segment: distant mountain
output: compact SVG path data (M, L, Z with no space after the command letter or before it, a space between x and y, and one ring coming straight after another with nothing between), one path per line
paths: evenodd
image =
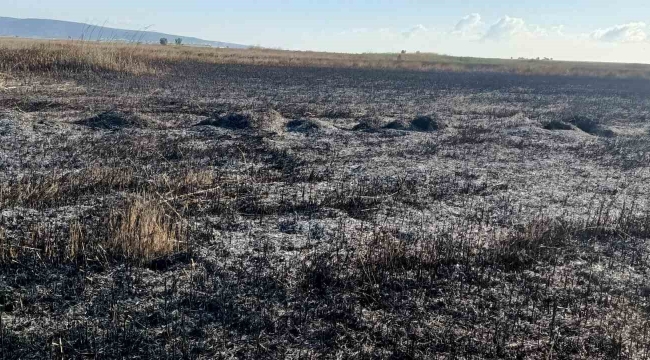
M5 37L16 37L50 39L75 39L113 41L139 42L146 43L159 43L160 38L167 38L172 45L175 38L183 38L183 44L190 45L201 45L205 46L239 48L245 48L248 46L244 45L223 42L206 40L195 38L149 31L129 30L112 28L73 22L44 19L21 19L5 17L0 17L0 36Z

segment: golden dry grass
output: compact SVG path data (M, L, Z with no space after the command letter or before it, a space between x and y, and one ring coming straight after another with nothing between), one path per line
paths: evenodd
M304 51L287 51L256 48L246 49L225 49L171 45L165 46L156 45L49 40L39 40L6 38L0 40L0 71L8 73L19 71L26 72L49 73L111 72L137 75L165 73L175 63L189 61L213 64L239 64L277 66L360 68L457 71L477 71L540 75L561 75L600 76L626 78L650 78L650 65L551 61L489 59L447 56L429 53L407 54L350 54Z
M41 261L67 263L81 261L85 263L90 260L104 262L108 257L138 262L144 262L170 255L185 249L186 223L173 210L170 215L166 210L164 201L152 200L152 196L137 196L126 201L120 206L109 213L105 222L99 227L84 226L77 220L70 222L62 236L57 227L40 222L30 225L28 235L16 243L8 241L4 228L0 228L0 264L12 263L21 256L32 255Z
M69 224L69 239L67 253L67 259L72 260L77 258L81 255L86 254L84 237L85 233L84 228L78 220L76 220Z
M184 227L182 220L167 214L163 205L159 201L150 200L145 197L137 197L128 201L124 208L111 212L108 221L108 227L110 235L107 245L108 249L115 254L130 259L144 261L171 254L179 250L183 241Z

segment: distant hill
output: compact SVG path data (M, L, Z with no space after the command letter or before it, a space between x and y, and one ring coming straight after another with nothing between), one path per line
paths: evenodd
M167 38L172 45L175 38L183 38L183 44L190 45L201 45L205 46L239 48L245 48L248 46L244 45L222 42L205 40L197 38L149 31L128 30L98 26L74 22L44 19L21 19L5 17L0 17L0 36L5 37L16 37L50 39L74 39L133 42L152 43L158 43L161 37Z

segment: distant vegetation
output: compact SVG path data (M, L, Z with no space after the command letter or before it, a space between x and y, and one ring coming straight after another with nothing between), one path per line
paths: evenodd
M165 72L171 62L188 61L219 64L243 64L277 66L301 66L349 68L398 69L425 71L466 71L495 72L534 75L588 76L627 78L650 78L650 65L551 61L490 59L484 58L456 57L431 53L375 53L353 54L275 50L259 48L240 49L197 47L163 47L140 44L102 43L75 41L53 41L5 38L0 41L0 71L84 72L95 72L108 71L135 74ZM168 45L168 38L160 38L160 44ZM177 37L174 42L179 46L183 40Z

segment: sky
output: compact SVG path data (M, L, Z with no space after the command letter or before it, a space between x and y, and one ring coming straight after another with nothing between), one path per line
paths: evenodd
M224 1L196 0L171 1L159 0L108 0L93 2L85 0L0 0L1 16L24 18L42 18L73 21L131 29L141 29L147 27L151 30L212 40L295 50L312 50L342 52L379 52L418 51L463 56L511 58L525 57L529 58L544 57L567 60L650 63L650 7L646 0L535 0L469 0L463 1L405 0L321 1L309 0Z

